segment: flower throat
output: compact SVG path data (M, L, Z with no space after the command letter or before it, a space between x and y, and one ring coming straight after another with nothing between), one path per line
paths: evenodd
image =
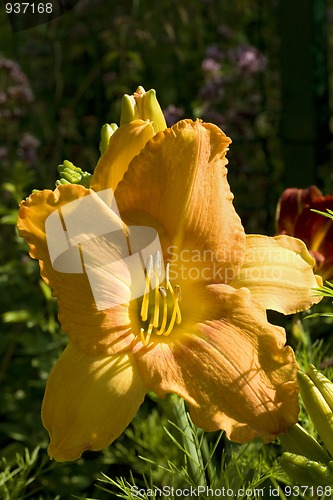
M160 282L162 274L161 257L160 252L155 252L154 257L151 255L147 258L145 277L145 289L142 301L141 310L141 321L147 323L146 328L141 328L140 333L143 344L147 346L150 340L152 334L168 336L173 330L175 323L181 324L181 314L179 304L181 297L180 287L177 285L173 288L170 282L169 275L169 263L167 263L164 280Z

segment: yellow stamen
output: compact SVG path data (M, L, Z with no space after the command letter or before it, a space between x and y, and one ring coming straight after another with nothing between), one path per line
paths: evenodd
M160 335L164 333L166 325L167 319L167 293L164 287L161 287L160 286L159 291L163 299L163 317L161 326L159 330L155 332L158 335Z
M147 260L146 266L145 283L145 288L141 309L141 317L143 321L146 321L148 317L149 294L150 290L150 282L153 266L153 259L151 255L150 255Z
M170 265L171 264L167 263L166 268L166 274L165 278L166 284L166 289L168 289L168 284L170 283L169 278L169 273Z
M140 333L141 339L144 345L147 346L149 342L153 328L153 325L152 320L149 325L146 337L144 337L144 328L142 328L140 329Z
M147 260L146 271L146 279L145 290L142 302L141 311L141 317L142 321L146 321L150 313L150 321L146 333L144 328L139 329L142 342L144 346L148 345L152 334L168 336L173 330L175 323L180 324L182 319L179 304L181 297L180 287L177 285L173 288L170 282L170 267L167 263L164 281L164 285L160 287L160 282L162 274L161 256L159 252L155 252L154 258L150 255ZM168 327L168 307L172 309L171 316ZM161 298L163 301L163 312L160 313L160 308ZM171 298L173 302L170 304Z
M169 289L173 299L174 303L176 307L177 320L177 324L180 324L181 322L181 316L180 309L178 303L180 300L181 295L180 291L180 287L178 286L175 287L176 291L176 293L175 293L171 284L168 280L167 282L167 289Z
M175 288L175 293L177 297L177 321L176 319L177 324L180 324L182 320L179 304L179 303L181 300L181 290L179 285L176 285Z
M164 336L168 336L171 332L174 326L176 318L177 315L178 317L178 310L180 315L180 313L178 304L179 300L178 297L174 295L175 299L175 301L174 305L170 322L168 328L163 334ZM178 321L177 322L178 324Z
M160 284L159 280L161 272L161 258L159 250L154 256L154 264L155 286L155 300L154 313L153 324L155 328L158 328L159 324L159 298L160 300L159 285Z

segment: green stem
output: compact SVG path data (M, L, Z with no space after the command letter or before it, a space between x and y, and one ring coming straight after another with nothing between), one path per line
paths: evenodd
M207 486L205 474L205 470L197 437L196 430L190 420L185 407L185 403L183 399L173 395L170 399L171 400L173 413L177 425L181 431L181 435L185 452L188 458L188 473L196 486Z

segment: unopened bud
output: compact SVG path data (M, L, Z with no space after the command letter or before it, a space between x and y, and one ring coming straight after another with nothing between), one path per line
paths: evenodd
M104 124L101 130L101 138L99 147L101 155L105 152L108 146L111 137L118 127L117 124L113 123L111 124Z
M63 184L78 184L82 185L87 188L89 188L91 182L92 174L82 171L82 169L76 166L71 162L67 160L64 160L63 164L58 166L58 171L60 175L60 179L56 181L56 186Z
M333 412L333 383L326 377L316 369L313 365L309 365L306 370L306 373L311 379L324 397L330 408Z
M331 455L333 457L333 413L329 405L320 390L309 376L302 372L298 372L298 379L300 391L304 404L313 423L323 442Z
M136 92L132 95L125 94L122 101L122 105L120 125L123 125L137 119L151 122L154 129L155 134L167 128L166 122L163 113L156 97L156 93L153 88L146 93L143 87L139 86Z
M303 486L329 486L333 485L333 461L326 465L308 459L302 456L295 454L285 452L280 459L280 464L282 468L294 481Z
M289 452L305 456L308 459L324 463L328 463L331 459L327 453L313 436L308 433L305 429L298 424L296 424L288 429L287 433L279 436L280 441L284 448Z

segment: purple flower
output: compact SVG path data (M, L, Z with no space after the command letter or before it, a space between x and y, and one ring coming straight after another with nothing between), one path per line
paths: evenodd
M163 111L164 116L167 123L168 127L170 127L180 120L184 115L184 110L181 108L175 106L175 105L171 104L164 110Z
M204 73L213 74L219 73L219 72L221 68L221 64L212 58L208 58L204 59L201 66Z
M217 44L213 44L213 45L208 46L205 53L207 58L209 59L213 59L216 61L220 61L224 58L225 54Z
M6 58L0 57L0 79L1 83L0 96L0 116L7 118L14 118L22 116L23 112L19 107L23 104L33 102L33 94L28 79L21 69L19 65L14 61Z
M37 138L32 135L28 133L24 133L21 138L18 147L18 155L24 162L28 163L32 163L36 161L36 151L40 144L40 142Z
M251 74L260 72L264 71L267 65L267 59L259 50L252 46L248 45L242 45L237 48L236 53L236 62L239 69L243 72Z

